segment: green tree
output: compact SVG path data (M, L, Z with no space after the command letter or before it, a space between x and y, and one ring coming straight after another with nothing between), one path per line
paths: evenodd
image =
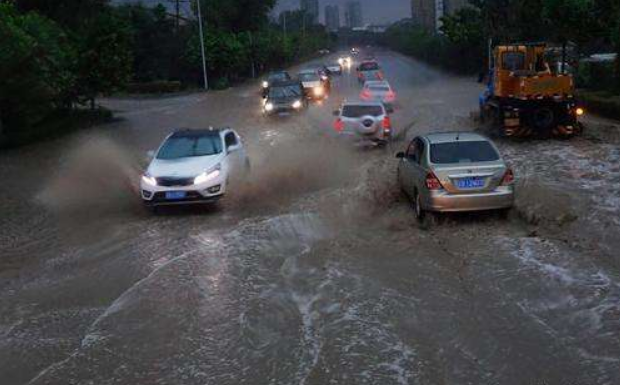
M79 55L79 59L77 75L78 79L75 96L81 101L89 101L92 108L94 108L94 100L100 94L107 94L119 90L130 80L132 67L131 32L129 25L123 20L110 11L106 11L101 13L88 24L75 34Z
M204 34L204 40L207 66L212 77L217 78L223 77L229 80L240 73L248 70L250 65L248 51L249 47L243 44L243 40L237 34L210 29ZM190 63L193 63L195 68L201 68L201 63L202 59L200 47L200 40L197 33L194 33L188 43L186 56Z
M74 29L83 24L85 20L89 20L95 17L101 12L107 9L110 0L14 0L17 7L20 12L26 12L35 11L55 21L61 25Z
M270 13L278 0L201 0L202 14L207 26L221 30L236 33L249 30L253 31L259 29L268 23ZM196 0L193 0L192 8L196 14Z
M580 46L590 41L593 37L597 23L593 16L594 0L543 0L543 16L546 23L549 27L549 38L564 43L569 41L576 43Z
M33 12L20 15L12 5L0 4L0 108L6 131L27 130L41 121L53 111L71 104L71 90L75 87L76 81L75 71L76 53L68 38L54 22Z
M135 5L123 5L117 9L116 14L124 20L130 26L132 35L133 69L133 81L146 82L157 80L179 80L184 78L184 71L188 68L183 59L185 43L189 37L190 29L186 26L177 29L174 20L168 16L166 8L160 4L153 8L148 8L140 4Z
M466 7L459 10L453 15L447 16L442 19L443 22L442 31L452 42L469 47L480 47L484 39L483 32L483 24L480 12L480 10L470 7Z

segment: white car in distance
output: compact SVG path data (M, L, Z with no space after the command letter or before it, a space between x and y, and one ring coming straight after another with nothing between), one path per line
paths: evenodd
M140 185L140 192L142 200L147 207L153 207L165 205L197 204L212 203L223 197L227 191L232 176L240 174L249 170L249 162L239 135L233 129L226 128L222 129L213 129L179 130L169 135L156 152L149 152L150 164L141 178Z
M383 103L388 109L392 109L396 101L396 94L388 82L384 80L380 81L366 81L360 94L360 99L366 101L379 101Z

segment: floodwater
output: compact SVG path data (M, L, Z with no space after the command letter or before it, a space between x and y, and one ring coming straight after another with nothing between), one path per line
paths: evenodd
M307 384L516 384L619 384L620 380L620 158L618 125L592 118L586 136L571 140L497 141L508 162L516 169L519 191L517 207L507 220L489 213L448 216L429 226L420 226L395 183L396 154L416 134L439 130L475 130L471 114L476 108L480 86L470 79L452 77L392 52L376 52L400 100L392 120L400 139L384 149L360 150L338 140L332 129L332 111L343 98L355 98L360 89L354 76L347 73L335 81L330 99L298 116L271 120L261 116L258 82L225 91L163 98L120 98L101 101L121 118L116 122L69 137L0 154L0 384L38 384ZM143 210L135 193L146 151L156 147L172 129L231 126L242 135L252 161L252 175L216 207L172 208L155 215Z

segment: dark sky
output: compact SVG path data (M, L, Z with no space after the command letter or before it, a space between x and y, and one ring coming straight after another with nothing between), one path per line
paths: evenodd
M364 21L365 24L371 23L375 24L380 23L390 23L405 18L411 17L411 0L360 0L362 4ZM341 24L344 24L344 5L348 0L319 0L320 16L321 23L324 19L324 6L332 4L339 4L341 12ZM279 4L276 8L276 14L285 9L297 9L300 5L300 0L279 0Z

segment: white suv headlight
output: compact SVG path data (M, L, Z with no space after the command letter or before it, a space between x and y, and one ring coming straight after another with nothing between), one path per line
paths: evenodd
M263 81L262 85L264 89L265 88L268 88L269 86L269 85L268 81Z
M221 164L218 164L210 170L203 173L194 178L194 185L202 184L203 183L207 182L216 178L220 175L221 171Z
M267 103L266 103L264 107L266 112L267 110L268 112L273 110L274 108L274 107L273 103L269 102Z
M142 176L142 180L144 183L154 187L157 186L157 182L156 178L152 176L147 173L146 173Z
M300 100L296 100L292 105L293 108L298 109L302 107L302 102Z

